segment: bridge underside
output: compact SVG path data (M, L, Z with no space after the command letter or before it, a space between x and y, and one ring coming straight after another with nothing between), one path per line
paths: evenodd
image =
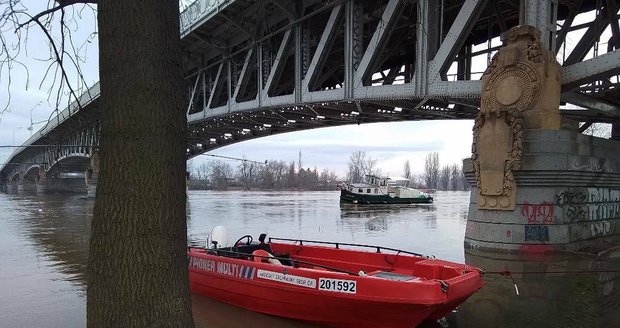
M620 112L618 81L620 50L614 50L620 37L618 30L618 4L614 1L559 1L556 9L551 1L494 1L472 0L419 1L397 0L363 1L292 1L235 1L183 36L188 84L189 157L224 145L267 135L320 127L400 120L473 119L478 111L481 85L479 79L491 58L501 44L497 37L511 27L523 23L539 27L547 46L559 54L558 59L564 67L562 74L563 100L583 108L562 111L565 117L584 122L617 122ZM575 46L564 44L568 36L573 39L582 35ZM604 33L609 26L612 32L611 37ZM580 23L584 16L590 17L586 23ZM557 25L559 31L549 30Z
M316 0L235 0L198 0L181 15L188 107L188 158L233 143L274 134L341 125L410 120L473 119L478 112L481 90L480 78L494 54L501 45L498 35L519 24L532 25L541 31L544 45L556 52L558 60L563 66L561 74L563 104L573 104L562 109L562 117L589 125L594 122L620 123L620 94L618 90L620 69L620 30L618 23L620 1L616 0ZM7 180L17 172L23 172L33 165L42 165L46 170L70 154L90 158L98 146L101 111L98 83L51 121L10 158L10 163L0 170L0 180Z

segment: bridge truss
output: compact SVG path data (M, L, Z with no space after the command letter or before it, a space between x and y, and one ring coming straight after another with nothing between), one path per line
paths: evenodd
M497 36L517 24L533 25L541 31L544 44L558 54L557 59L563 66L561 74L563 103L574 104L561 110L565 118L589 124L596 122L620 123L620 30L618 22L620 2L615 0L389 0L198 0L181 14L181 38L184 51L188 106L188 158L233 143L274 134L338 125L409 120L473 119L478 111L481 88L480 78L500 44ZM28 170L27 163L41 162L47 169L66 158L76 156L89 157L97 146L101 108L98 100L99 88L95 85L16 151L0 171L4 179Z
M620 33L618 29L618 4L615 0L595 1L578 0L520 1L451 0L309 1L235 1L207 22L186 33L183 38L187 57L189 144L189 157L224 145L271 134L328 126L399 120L473 119L478 111L481 86L479 78L499 45L498 35L513 26L528 23L542 31L544 44L555 51L562 65L562 100L583 108L562 111L565 117L585 122L615 122L619 114L618 76L620 69Z

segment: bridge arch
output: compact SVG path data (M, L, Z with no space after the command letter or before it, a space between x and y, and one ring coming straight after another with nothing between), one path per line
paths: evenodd
M69 154L59 157L53 162L48 164L49 166L46 171L47 175L56 176L60 174L73 173L79 173L83 174L90 166L90 156L83 153L69 153Z

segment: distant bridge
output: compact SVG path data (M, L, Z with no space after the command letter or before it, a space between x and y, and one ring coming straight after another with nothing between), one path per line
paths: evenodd
M378 122L412 120L473 119L478 111L481 89L480 77L492 55L501 46L496 38L504 31L519 24L533 25L542 31L544 45L556 52L562 66L562 100L584 109L562 109L564 117L582 122L619 122L620 116L620 54L619 3L615 0L498 0L303 0L201 0L194 3L181 14L181 34L185 60L188 107L187 158L230 144L269 135L323 127ZM0 171L0 182L17 183L37 178L40 170L54 177L63 172L84 172L90 165L90 158L99 141L100 104L98 84L73 103L15 151ZM566 47L568 37L577 43Z

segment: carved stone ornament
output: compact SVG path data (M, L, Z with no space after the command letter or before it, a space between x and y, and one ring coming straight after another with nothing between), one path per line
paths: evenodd
M472 147L472 159L477 181L478 193L478 208L492 210L514 210L516 199L516 184L513 171L519 170L522 155L523 129L560 129L559 94L560 90L559 73L560 66L551 51L544 48L540 40L540 32L531 26L516 26L502 35L503 47L496 53L482 79L481 108L473 127L474 141Z

